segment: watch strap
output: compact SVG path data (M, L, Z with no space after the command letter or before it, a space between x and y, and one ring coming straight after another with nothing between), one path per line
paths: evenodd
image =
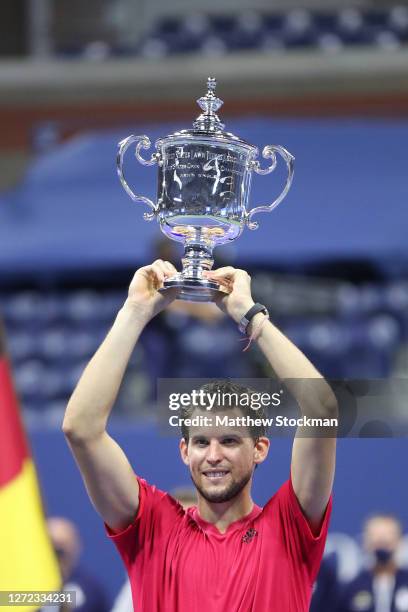
M255 303L240 320L238 326L239 331L243 334L246 334L247 329L249 324L254 317L260 313L267 315L269 314L267 309L264 305L259 303Z

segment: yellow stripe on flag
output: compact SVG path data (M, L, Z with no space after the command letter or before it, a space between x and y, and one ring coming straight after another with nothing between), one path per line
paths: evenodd
M25 458L21 472L4 487L0 488L0 591L20 591L59 590L61 582L57 561L50 543L46 528L35 468L31 458ZM20 606L16 608L21 612L31 612L38 607Z

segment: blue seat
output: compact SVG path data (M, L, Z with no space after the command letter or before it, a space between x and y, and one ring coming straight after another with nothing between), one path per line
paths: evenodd
M52 364L54 362L61 360L63 361L69 358L68 353L69 331L68 333L66 326L59 325L61 326L51 327L43 332L38 338L37 348L38 348L39 357L45 361Z
M44 397L44 382L46 375L46 370L42 362L36 359L27 361L20 365L14 368L14 377L17 393L23 402L41 402Z
M41 313L43 309L43 297L39 292L31 291L26 291L9 294L9 296L3 299L2 308L2 314L7 325L21 330L23 326L27 329L37 329L40 323Z
M372 316L364 320L354 322L351 326L353 340L351 349L344 363L345 378L383 378L391 374L396 352L400 344L401 337L399 324L394 317L384 314Z
M331 318L325 317L312 318L308 317L294 319L285 325L283 330L288 336L307 356L322 374L330 378L342 378L344 359L350 347L351 341L351 337L347 326L342 323Z
M284 20L282 30L283 37L286 47L302 47L315 45L317 41L318 30L315 23L313 13L305 9L298 9L289 11Z
M395 281L387 286L384 291L384 301L387 311L399 322L402 336L402 341L406 342L408 339L408 281L403 280L399 281Z
M336 27L336 32L344 43L348 45L354 45L369 44L373 42L373 29L365 22L364 15L361 11L355 8L346 8L338 12Z
M391 31L395 33L403 43L408 40L408 6L398 5L390 8L388 15L387 24Z
M24 329L21 331L14 330L7 334L7 347L13 364L20 364L20 363L37 357L37 352L36 337L34 333L27 332Z
M64 317L66 321L72 324L93 324L102 317L103 319L103 313L100 308L101 298L99 292L88 290L81 290L68 293L64 301Z

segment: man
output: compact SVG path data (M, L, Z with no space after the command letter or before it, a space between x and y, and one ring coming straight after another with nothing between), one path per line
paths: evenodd
M186 511L171 497L135 475L124 453L106 431L106 425L130 356L142 331L149 321L176 297L176 291L158 292L165 279L177 272L170 262L158 261L137 271L130 285L128 297L107 337L87 367L68 404L63 429L80 469L93 504L104 520L126 566L132 587L134 610L146 612L195 612L204 608L210 612L248 612L253 611L304 612L308 610L311 591L320 563L327 531L335 463L335 429L324 436L307 436L303 426L298 429L293 445L291 477L262 509L250 499L253 470L267 458L269 438L244 428L187 428L180 444L181 458L188 467L197 491L197 507ZM225 289L216 304L255 340L278 377L285 380L304 417L337 417L337 405L332 391L306 357L269 321L263 307L255 308L250 289L250 277L245 271L228 267L205 273Z
M399 568L397 563L396 558L402 539L402 531L400 521L393 515L377 514L366 520L363 532L363 546L368 558L368 567L362 570L344 589L338 609L341 612L398 612L408 611L408 570Z
M47 518L47 525L51 540L59 563L64 584L64 590L71 591L75 591L76 604L74 608L76 612L108 612L110 608L108 597L102 585L97 578L84 569L79 563L81 548L81 540L77 529L74 523L64 517L55 517Z

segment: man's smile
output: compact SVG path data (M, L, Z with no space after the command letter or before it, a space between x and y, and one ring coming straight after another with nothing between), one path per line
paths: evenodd
M206 470L202 472L208 479L214 482L215 481L219 481L223 479L226 475L230 473L229 470L223 470L219 469L215 470L211 470Z

